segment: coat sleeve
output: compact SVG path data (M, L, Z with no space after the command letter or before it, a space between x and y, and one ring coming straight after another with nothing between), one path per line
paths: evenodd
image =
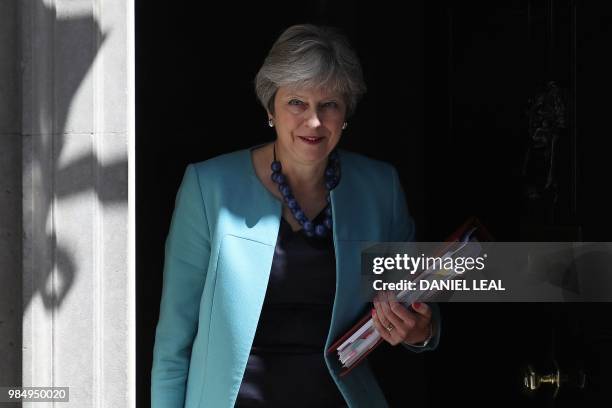
M197 172L191 163L187 167L176 197L173 216L165 244L165 254L163 276L163 283L159 319L156 329L151 378L151 408L183 408L185 399L186 384L193 341L197 330L200 304L210 253L210 236L209 227Z
M393 202L393 213L391 229L392 233L392 241L401 242L414 241L415 237L415 226L413 218L409 214L405 197L396 169L391 166L392 178L392 186L393 194L392 198ZM441 330L441 319L439 307L436 303L428 303L432 311L432 322L433 336L427 345L423 347L410 346L404 343L400 343L406 348L417 353L430 350L437 348L439 342Z

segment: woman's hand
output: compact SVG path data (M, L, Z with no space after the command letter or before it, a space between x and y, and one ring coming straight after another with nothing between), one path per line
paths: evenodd
M409 344L415 344L423 342L430 337L432 328L431 321L431 310L429 306L424 303L413 303L412 306L416 312L412 312L406 308L403 304L396 301L394 295L390 292L383 292L378 293L374 300L374 304L375 308L372 312L373 322L381 337L394 346L402 342Z

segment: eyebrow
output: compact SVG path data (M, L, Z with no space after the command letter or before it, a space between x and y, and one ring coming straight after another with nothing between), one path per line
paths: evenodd
M340 96L336 95L325 98L324 98L319 101L319 103L324 102L330 102L332 101L337 102L341 99ZM297 97L303 99L307 99L307 97L303 95L300 95L296 93L292 94L288 94L286 98L286 99L290 99L294 97Z

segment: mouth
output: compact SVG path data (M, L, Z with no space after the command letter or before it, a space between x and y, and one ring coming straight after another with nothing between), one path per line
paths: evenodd
M323 137L307 137L299 136L297 137L306 143L313 145L315 145L321 142L325 138Z

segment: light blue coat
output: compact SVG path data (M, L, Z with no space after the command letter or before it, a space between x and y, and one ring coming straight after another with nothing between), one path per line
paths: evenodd
M159 320L156 331L151 382L152 408L221 408L234 406L254 337L265 294L281 217L281 203L264 186L255 174L249 148L188 166L176 198L175 208L165 248L164 278ZM340 149L342 175L341 182L331 193L336 264L336 291L330 327L325 348L329 346L371 308L360 296L360 252L362 243L376 241L408 241L414 238L414 223L407 210L405 199L396 171L391 165ZM335 355L326 355L325 359L329 372L350 407L386 407L387 403L366 360L345 377L338 377L341 368ZM436 327L436 337L424 348L405 347L419 353L436 347L440 330ZM438 308L434 307L434 323L439 326Z

